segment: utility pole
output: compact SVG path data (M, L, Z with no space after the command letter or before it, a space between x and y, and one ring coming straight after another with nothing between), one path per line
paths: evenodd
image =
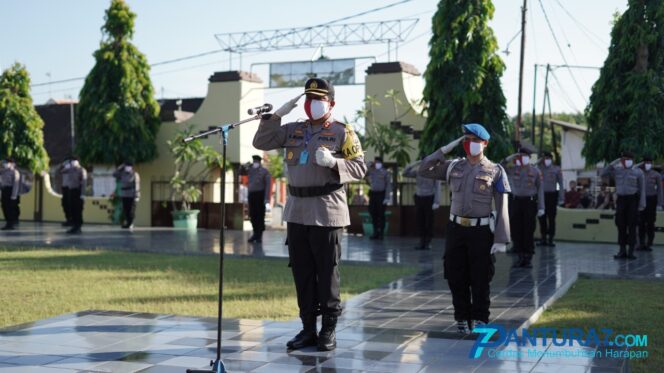
M524 0L522 7L521 39L520 61L519 74L518 104L518 109L516 121L515 136L515 141L518 147L521 139L520 131L522 123L522 97L523 75L524 67L525 45L526 18L527 4L527 0Z

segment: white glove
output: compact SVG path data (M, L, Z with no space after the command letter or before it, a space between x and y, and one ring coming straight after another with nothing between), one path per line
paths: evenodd
M663 209L663 207L661 206L657 206L656 210L658 211L662 211Z
M545 214L545 210L543 209L539 209L537 212L537 216L540 217L544 215Z
M265 204L265 208L267 212L270 212L271 210L271 206L269 202L266 202Z
M84 196L85 195L81 194L80 199L83 200L84 200Z
M506 244L504 243L494 243L491 248L490 254L494 254L497 252L506 252Z
M316 151L316 163L320 166L324 167L333 168L336 164L336 160L328 148L321 146Z
M432 209L435 210L439 208L441 206L437 203L435 203L432 205Z
M451 152L464 138L464 136L463 136L459 138L440 148L440 149L443 154L447 154Z
M12 196L11 199L12 200L17 200L17 197L16 196Z
M385 206L389 205L390 201L387 199L386 199L383 201L383 205L387 205Z
M282 106L274 112L274 115L276 115L282 118L286 115L290 113L296 106L297 108L297 101L305 94L301 94L295 97L295 98L288 101Z
M135 199L134 197L134 202L138 203L139 202L139 198L137 196Z

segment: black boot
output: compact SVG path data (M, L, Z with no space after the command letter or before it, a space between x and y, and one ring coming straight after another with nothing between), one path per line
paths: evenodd
M556 246L554 242L553 241L553 235L550 235L547 243L547 246L551 247L555 247Z
M319 334L318 343L318 351L333 351L336 347L336 335L335 331L337 322L337 316L331 315L323 315L322 320L322 326L321 330Z
M257 235L256 232L253 232L251 237L249 238L247 242L251 243L256 241L257 237L256 239Z
M254 242L258 243L262 243L262 239L263 231L259 231L255 236L255 238Z
M316 331L316 317L314 314L309 316L300 316L303 324L303 329L293 338L287 342L287 349L295 350L310 346L316 346L318 341L318 337Z
M626 258L632 260L637 259L637 257L633 254L634 250L634 246L630 246L628 250Z
M524 256L523 260L520 266L523 268L532 268L531 259L531 257L529 256Z
M626 250L624 246L621 246L619 251L615 256L614 254L614 259L623 259L627 257L626 252Z
M548 243L547 239L543 237L542 239L537 242L537 245L540 246L547 246L548 244Z

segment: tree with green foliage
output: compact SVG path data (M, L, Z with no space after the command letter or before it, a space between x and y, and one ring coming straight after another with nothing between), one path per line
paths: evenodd
M30 78L25 66L16 63L4 71L0 77L0 158L13 157L18 165L31 171L37 173L48 170L49 164L49 156L44 148L43 133L44 122L35 109L30 93Z
M149 74L150 68L145 57L130 41L133 34L135 15L123 0L112 0L110 8L106 11L105 22L102 31L104 35L100 47L94 54L96 63L87 77L80 94L80 101L77 113L77 151L84 163L118 164L125 160L144 162L155 159L157 155L155 140L160 126L159 106L154 97L154 92Z
M618 157L620 151L627 150L634 152L638 158L648 153L656 157L664 157L664 142L661 137L664 131L664 42L664 4L661 0L629 0L627 10L615 20L611 36L611 42L608 55L601 70L599 79L595 82L586 112L589 127L584 148L582 152L589 164L612 160Z
M365 108L356 112L356 121L360 118L365 118L365 132L364 137L360 138L363 144L368 147L373 148L378 155L383 158L387 156L395 160L398 166L402 167L410 162L410 151L414 150L412 143L412 137L399 128L394 128L389 124L376 122L374 112L375 108L381 104L375 96L368 95L365 99ZM394 90L388 90L384 97L391 99L395 115L395 121L398 121L398 108L402 103L397 97L399 92Z
M506 67L497 54L498 44L492 30L487 24L493 16L494 8L490 0L465 0L453 1L441 0L432 21L433 35L430 42L430 60L424 75L426 83L424 93L425 110L427 119L420 145L420 151L429 154L461 135L461 125L468 123L479 123L485 126L491 135L490 143L487 149L487 155L494 160L499 160L510 153L511 143L507 116L505 112L506 101L499 81Z

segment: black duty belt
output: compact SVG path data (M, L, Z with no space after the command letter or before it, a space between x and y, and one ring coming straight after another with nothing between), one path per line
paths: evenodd
M513 195L513 198L519 200L537 201L537 196L519 196Z
M327 195L332 193L344 187L342 184L327 184L324 186L300 187L288 186L289 194L296 197L317 197Z

